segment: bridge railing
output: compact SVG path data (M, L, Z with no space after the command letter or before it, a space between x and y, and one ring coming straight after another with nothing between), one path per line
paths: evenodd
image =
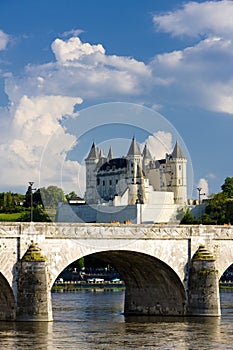
M39 235L44 236L47 238L68 238L101 239L117 238L118 239L154 239L158 238L171 239L173 238L178 239L190 238L196 236L209 237L213 239L233 239L233 226L207 225L187 225L157 224L105 224L96 223L92 224L86 223L45 223L41 222L31 223L22 222L18 223L6 222L2 222L0 225L0 238L9 237L31 236L31 237Z

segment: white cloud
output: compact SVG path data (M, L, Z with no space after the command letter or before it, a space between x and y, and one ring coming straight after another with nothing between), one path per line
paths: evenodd
M5 50L10 39L9 35L8 35L1 30L0 31L0 51L3 50Z
M82 102L81 98L74 98L62 96L38 96L31 99L27 96L23 96L16 107L12 106L12 120L10 126L8 126L7 140L0 145L0 157L2 168L0 176L0 183L4 183L5 186L14 187L20 186L27 183L31 179L35 180L42 176L47 186L59 178L58 171L59 165L64 158L65 153L72 148L76 141L75 136L66 132L66 130L62 127L61 122L64 115L68 115L72 118L77 114L73 112L74 106ZM59 135L54 148L46 149L46 146L54 135ZM43 163L43 168L39 165ZM41 170L43 174L39 174ZM44 163L47 159L47 164Z
M161 15L155 15L153 20L157 30L168 32L175 36L190 36L194 37L201 36L207 36L220 35L226 37L232 37L233 25L233 1L224 0L222 1L207 1L200 3L192 1L185 4L180 9Z
M52 49L58 62L65 63L63 62L70 61L77 61L84 58L85 57L90 55L94 55L98 54L103 55L105 54L105 50L101 44L96 45L92 45L88 43L82 43L80 39L77 37L73 37L66 41L60 39L56 39L52 44Z
M158 98L163 98L165 92L169 97L171 102L194 105L213 111L233 114L233 101L232 97L233 87L233 68L232 64L233 56L233 1L223 1L189 2L183 5L180 9L159 15L154 16L154 22L158 31L163 31L171 34L174 36L181 36L200 37L199 41L192 46L187 47L182 50L165 53L155 56L151 63L152 74L157 76L156 83L164 88L158 92Z
M154 134L155 135L150 135L146 141L145 143L146 143L151 154L153 158L158 159L164 159L166 154L170 154L172 151L172 134L169 132L159 131Z
M159 71L160 79L168 81L167 85L162 84L161 86L166 87L166 92L169 96L170 102L174 101L177 103L200 106L209 110L233 114L232 102L233 76L233 67L231 63L233 59L233 44L230 40L226 40L218 38L209 38L201 41L192 47L188 47L181 51L168 53L157 55L151 63L151 67L154 75ZM163 97L164 93L164 88L157 93L158 98Z
M83 34L83 30L79 29L72 29L74 30L67 31L61 34L63 35L60 36L64 37L68 37L70 36L74 37L78 37L82 32Z

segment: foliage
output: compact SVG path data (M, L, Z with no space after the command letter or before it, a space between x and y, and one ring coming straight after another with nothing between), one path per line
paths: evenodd
M47 222L51 221L48 215L44 209L38 206L39 207L33 208L33 222ZM24 222L30 222L31 220L31 211L29 210L27 210L20 216L19 221Z
M224 182L224 183L221 187L222 191L216 194L211 195L206 202L207 204L205 208L205 214L204 212L198 220L191 214L189 210L187 210L182 220L181 219L181 224L203 224L207 225L212 224L220 225L229 224L233 223L233 177L227 177Z
M85 266L85 262L84 257L81 258L75 261L71 264L69 265L68 269L71 271L73 271L75 267L76 268L79 270L83 269Z
M5 213L16 213L22 211L22 206L24 198L25 197L21 194L17 193L13 193L9 191L8 192L4 192L0 193L0 212Z
M27 190L25 195L18 193L13 193L9 191L0 193L0 221L24 221L28 222L31 221L31 202L33 205L33 221L51 221L50 219L51 217L55 219L57 204L61 201L66 201L66 196L69 198L77 197L76 192L71 192L65 196L65 195L62 189L56 186L51 186L44 188L35 189L31 186L28 186Z
M180 223L181 224L195 224L199 223L198 219L197 219L191 214L189 209L187 209Z
M58 203L66 201L65 195L62 189L56 186L50 186L46 188L44 188L44 187L40 189L40 193L42 201L44 207L49 208L57 208Z
M65 196L68 202L71 198L72 199L77 198L79 196L73 191L68 194L65 195L67 196Z
M224 182L224 183L221 187L222 191L227 197L228 198L233 198L233 177L227 177Z

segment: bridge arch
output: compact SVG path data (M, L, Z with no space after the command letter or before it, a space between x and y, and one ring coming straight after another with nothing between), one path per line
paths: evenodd
M109 250L92 253L88 255L102 260L116 269L125 283L126 288L125 293L125 300L124 311L125 315L138 315L142 314L155 315L184 315L185 311L186 297L184 287L179 277L172 268L162 261L152 256L142 253L126 250Z
M7 280L3 275L4 274L0 273L0 321L7 320L15 320L16 314L16 304L12 288L10 286Z

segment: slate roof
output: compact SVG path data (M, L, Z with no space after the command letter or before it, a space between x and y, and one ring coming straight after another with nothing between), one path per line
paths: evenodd
M132 156L139 155L137 156L141 155L141 152L139 147L137 143L135 138L133 138L128 152L127 156Z
M86 160L97 159L98 159L98 149L95 144L94 141L91 148L91 149L88 156L87 156Z
M104 163L100 168L98 172L103 171L113 170L118 169L126 168L127 166L127 160L124 158L116 158L109 160L110 161Z
M174 148L174 149L171 155L173 159L174 158L186 158L183 153L177 141Z

